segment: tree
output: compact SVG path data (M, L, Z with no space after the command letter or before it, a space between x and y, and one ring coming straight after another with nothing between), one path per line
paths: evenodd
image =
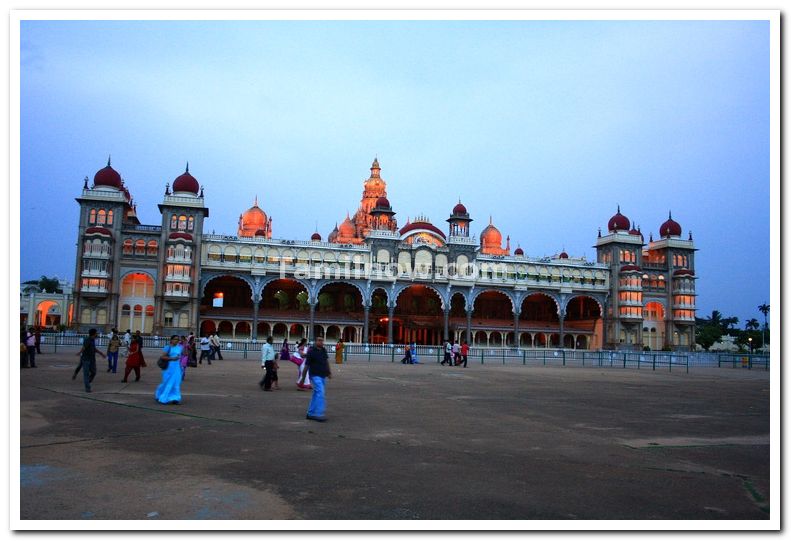
M710 347L721 339L723 333L718 325L709 324L705 324L696 328L696 343L708 351Z
M745 325L745 329L748 331L752 330L756 330L760 328L760 324L757 319L753 318L751 318L751 319L747 321Z
M42 274L38 282L38 286L42 292L57 293L62 293L62 289L60 287L60 280L56 277L49 278Z
M765 334L768 329L767 321L767 317L770 310L770 305L766 303L758 306L759 311L764 315L764 325L762 337L762 344L766 344Z

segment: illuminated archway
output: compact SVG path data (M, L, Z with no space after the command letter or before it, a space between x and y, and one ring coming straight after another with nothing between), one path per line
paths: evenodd
M400 292L396 300L393 323L393 341L397 343L438 344L442 341L444 329L444 315L442 309L442 299L438 292L430 287L419 285L411 285ZM379 321L386 328L387 322L385 317L385 321Z
M155 291L155 281L149 274L141 272L132 272L123 277L121 283L121 291L119 303L120 316L118 320L120 329L129 329L146 333L151 333L154 321Z

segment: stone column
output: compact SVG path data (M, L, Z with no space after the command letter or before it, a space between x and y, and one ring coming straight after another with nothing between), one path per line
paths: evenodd
M253 295L252 299L253 301L253 319L251 331L252 339L257 340L258 336L257 335L257 327L258 321L259 303L262 297L259 295Z
M443 340L448 340L449 338L449 309L444 309L443 312L444 323Z
M467 340L468 344L472 347L474 345L474 341L473 337L471 333L471 326L472 310L466 310L466 330Z
M559 322L559 347L563 349L564 341L564 321L566 314L565 310L558 310Z
M309 314L309 325L307 333L308 342L312 342L314 339L314 327L315 311L316 301L312 302L309 302L309 307L310 311Z
M393 318L395 306L389 306L388 309L388 316L387 339L387 343L392 345L393 341Z
M518 349L519 345L519 321L520 311L514 310L514 347Z
M369 343L369 306L365 304L364 309L364 317L362 337L362 343Z

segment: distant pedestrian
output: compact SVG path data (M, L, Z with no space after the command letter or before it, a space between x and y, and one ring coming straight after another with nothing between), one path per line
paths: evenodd
M454 340L452 347L452 355L454 363L454 365L458 366L461 362L460 346L458 342Z
M144 344L143 343L143 338L141 333L138 329L134 334L131 339L132 341L136 341L138 345L138 350L141 360L141 366L147 366L144 359L143 348Z
M140 347L138 341L132 341L129 347L126 360L124 376L122 380L123 384L128 382L128 377L133 370L136 376L135 381L139 381L141 376L141 369L143 361L142 356L140 353Z
M182 373L179 361L182 353L182 348L180 344L178 335L172 335L169 344L164 347L160 358L164 359L168 363L166 368L162 370L162 381L156 390L155 395L156 400L162 404L180 404L182 398L180 388L182 377Z
M452 366L452 362L451 357L452 347L449 341L445 339L444 346L444 355L443 359L441 363L439 363L443 365L447 363L448 365Z
M189 365L189 346L187 341L187 337L182 335L180 339L179 344L182 348L179 364L181 368L182 374L182 382L185 378L186 370Z
M469 350L469 346L466 341L464 341L460 349L461 359L462 357L463 367L466 368L467 366L468 356Z
M412 364L420 364L416 344L417 343L413 342L411 344L410 352L411 354Z
M42 353L40 348L41 342L41 334L40 327L36 327L35 330L34 337L35 335L35 344L36 354L40 355Z
M117 368L118 354L121 345L121 341L117 333L116 329L112 329L112 334L108 342L107 353L106 355L108 363L108 372L116 373Z
M336 364L342 364L343 360L343 350L345 346L342 340L343 339L339 339L335 347L335 360Z
M210 342L212 346L212 356L216 355L218 360L223 360L221 353L221 344L220 339L216 331L210 336ZM211 359L214 360L213 357L210 356Z
M291 362L295 363L298 367L297 388L300 390L308 390L312 389L309 377L309 372L305 363L305 359L307 355L307 339L303 338L297 345L294 352L291 356Z
M75 379L78 372L82 368L85 390L85 392L91 393L91 384L97 372L96 365L96 354L106 357L104 353L96 349L95 339L98 331L94 328L90 328L88 337L84 338L81 350L77 354L80 358L80 364L74 374L72 379Z
M323 342L323 337L316 337L315 345L308 351L305 363L310 373L310 379L313 389L312 397L307 412L306 419L321 422L326 421L325 410L326 412L325 389L325 378L331 378L331 373L328 361L328 355Z
M189 366L193 367L197 367L197 346L194 333L190 332L189 336L187 337L189 357Z
M403 359L402 357L401 363L404 364L413 364L412 356L411 351L411 347L408 343L405 346L405 355Z
M272 344L273 340L271 336L268 336L262 348L261 366L265 369L265 374L263 378L259 383L259 387L265 391L272 391L272 384L277 378L275 366L275 351Z
M284 339L282 344L281 347L279 355L279 360L290 360L290 352L289 348L288 341L287 339Z
M200 340L200 347L201 353L200 355L199 364L202 364L202 360L205 358L208 364L211 364L211 359L209 355L210 353L210 342L208 336L204 335Z
M35 368L36 344L35 342L36 340L32 327L28 331L26 335L26 343L28 362L30 368Z

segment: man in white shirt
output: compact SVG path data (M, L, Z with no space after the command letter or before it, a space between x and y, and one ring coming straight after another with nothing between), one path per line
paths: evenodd
M200 345L201 353L199 361L199 364L202 364L202 359L206 358L209 365L211 365L211 359L209 355L210 351L210 341L208 336L204 335L200 340Z
M209 337L211 349L210 347L209 360L214 360L216 354L218 360L224 360L220 352L221 348L221 345L219 337L216 331Z
M275 365L275 351L272 344L273 340L270 335L262 347L261 365L266 371L264 378L259 383L259 387L265 391L272 391L272 383L277 381L277 377Z

